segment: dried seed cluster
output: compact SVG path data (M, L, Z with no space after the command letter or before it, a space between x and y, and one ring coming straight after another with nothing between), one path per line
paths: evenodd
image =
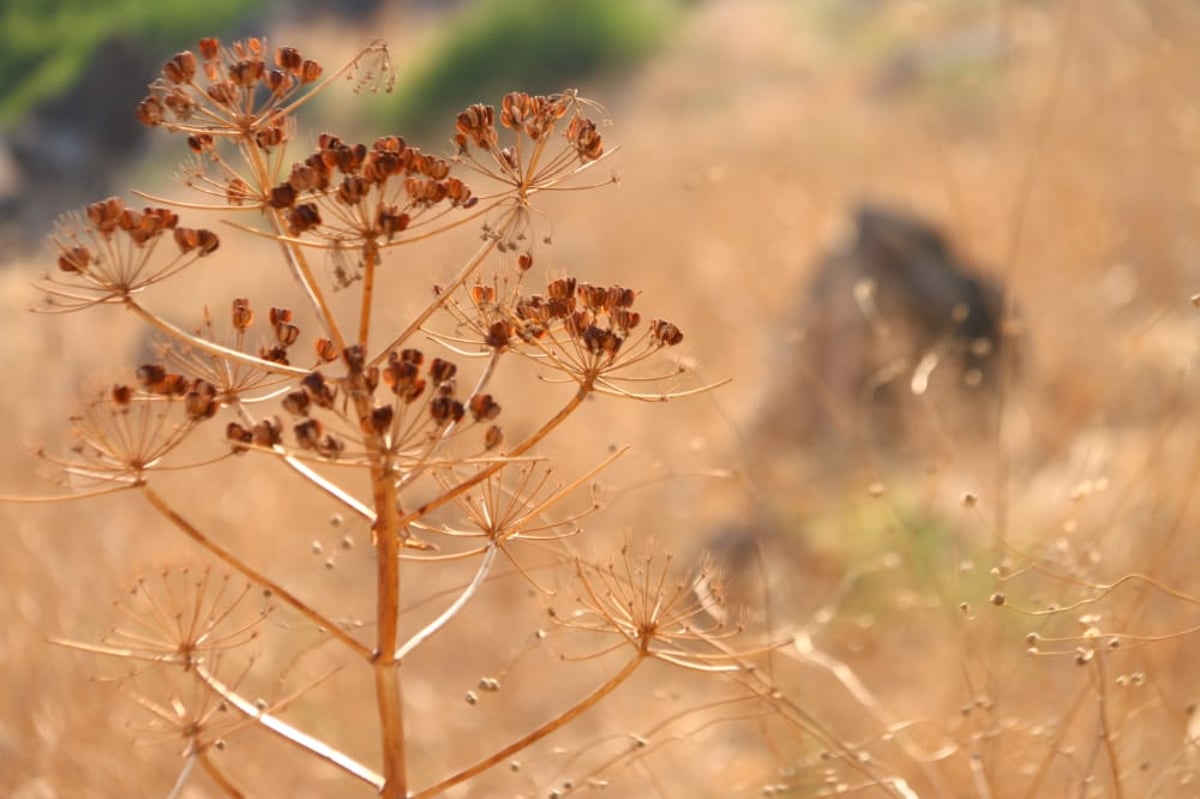
M540 338L555 324L592 354L603 354L611 360L620 350L624 342L641 322L641 314L631 309L637 294L633 290L615 285L605 288L584 283L578 284L574 277L555 279L548 285L546 295L534 294L519 300L515 308L518 334L526 341ZM649 324L649 336L656 346L674 346L682 341L683 333L672 323L656 319Z
M330 134L321 134L314 154L293 165L287 179L271 189L266 205L283 211L291 235L314 233L337 241L368 242L391 242L397 234L407 229L417 215L442 203L455 207L471 208L477 201L465 183L450 175L451 164L407 145L402 138L394 136L377 139L369 148L363 144L350 145Z
M498 114L492 106L473 104L457 116L455 140L460 160L470 168L504 185L509 196L501 205L502 213L485 224L485 234L495 238L501 251L517 251L519 268L526 271L532 264L529 201L539 192L551 188L600 160L605 153L598 125L583 112L593 106L570 92L545 96L513 91L504 97ZM511 144L502 145L496 118L508 132Z
M213 231L179 226L177 213L167 208L148 207L139 211L128 207L118 198L113 197L87 205L83 215L68 216L60 222L51 240L57 251L58 276L46 276L40 286L52 304L66 311L104 302L124 300L151 285L171 276L200 258L212 254L219 246L219 239ZM160 256L156 247L168 233L176 246L177 253L169 257Z
M330 74L291 47L268 51L262 38L223 44L210 38L168 60L137 112L142 123L183 134L192 153L185 179L210 200L178 207L224 211L239 206L280 249L282 263L300 287L300 314L279 305L257 314L246 297L234 298L219 332L206 307L200 329L185 331L144 304L138 292L217 250L221 241L210 230L182 227L175 212L161 206L135 210L114 198L95 203L57 234L58 270L45 289L63 309L117 301L167 339L159 358L138 366L135 379L108 389L75 418L78 443L61 465L66 481L99 494L134 488L171 524L247 579L241 594L206 573L167 584L165 600L141 586L151 623L97 650L190 672L198 696L264 724L269 705L218 676L220 654L253 641L266 609L240 624L226 623L256 587L275 596L383 675L464 612L503 554L526 580L548 596L508 549L518 540L533 540L546 553L555 541L579 534L578 520L599 506L592 478L624 451L616 451L587 474L557 485L537 447L594 392L661 401L617 387L621 381L644 383L655 376L622 371L683 340L678 327L662 319L642 320L634 289L556 278L540 293L526 294L533 196L594 165L607 154L590 104L571 92L553 95L507 94L498 108L473 105L457 117L456 155L446 160L422 152L395 135L356 145L327 132L301 161L288 152L295 108L369 54L387 60L383 45L369 45L349 66ZM148 475L155 470L205 466L250 451L291 468L311 486L369 524L377 611L370 644L279 584L184 517ZM627 554L622 567L577 566L584 609L574 627L622 636L646 656L692 668L706 665L701 650L716 643L689 581L670 582L665 567L634 563ZM380 268L386 248L432 235L477 218L483 227L483 244L397 331L381 330L387 315L374 312L397 288ZM487 389L509 353L535 359L556 374L550 381L579 383L564 405L502 453L501 405ZM399 757L406 743L398 690L377 694L385 768L379 774L276 717L269 729L390 796L411 795ZM429 562L478 558L478 572L457 600L420 630L406 614L414 598L398 567L410 555ZM184 731L197 757L220 742L206 733L211 706L173 698L165 705L146 700L141 705ZM202 461L183 464L177 449L199 425L222 414L224 437ZM339 285L358 288L356 302L333 303L310 266L309 251L328 253ZM418 336L443 341L449 351L486 361L461 391L459 364L414 348ZM458 176L464 166L499 183L497 193L479 196ZM564 517L560 506L589 485L593 495L579 512ZM469 768L425 791L439 796L474 776ZM452 442L477 429L483 441L467 454ZM460 322L454 338L438 330L442 311ZM441 535L447 550L434 556L425 535ZM545 728L546 735L586 707L579 705ZM509 253L496 273L484 272L496 253ZM169 258L155 248L165 236L175 243ZM499 680L484 677L478 691L498 691ZM336 461L341 468L309 468L312 461ZM357 267L347 268L336 259L357 258Z
M361 450L368 448L365 437L376 437L384 450L399 456L410 448L421 448L467 418L476 423L493 422L502 409L491 394L477 392L464 400L458 396L456 364L436 356L426 364L424 353L411 348L390 352L383 366L366 366L360 347L352 346L342 355L348 372L334 378L317 369L307 374L296 389L286 393L280 401L285 414L296 420L291 429L297 448L332 460L350 455L349 441ZM277 418L269 418L250 426L234 421L227 425L226 436L240 452L250 446L270 448L283 445L283 423ZM501 430L493 424L485 432L485 448L492 449L502 442ZM352 396L369 397L369 412L353 420L356 403L349 401ZM375 397L381 386L391 395L383 401ZM424 409L418 414L411 413L412 406Z
M584 162L598 160L604 151L596 123L579 112L580 100L573 92L546 96L529 94L524 92L512 92L503 97L499 121L503 127L522 134L535 142L549 138L563 118L570 117L564 135L572 151ZM499 135L495 125L496 112L491 106L476 104L469 107L458 115L456 122L457 133L454 139L460 153L465 155L470 146L493 154L501 168L512 173L520 173L522 168L519 149L515 147L498 148Z
M148 126L162 125L193 131L188 144L196 153L212 149L215 135L236 134L253 139L263 150L278 146L288 138L285 122L287 106L299 90L316 82L324 71L318 62L303 57L295 48L283 47L274 50L274 66L267 63L265 40L253 37L224 47L217 38L204 38L198 43L199 58L189 50L178 53L163 66L160 79L150 85L150 93L137 107L139 121Z

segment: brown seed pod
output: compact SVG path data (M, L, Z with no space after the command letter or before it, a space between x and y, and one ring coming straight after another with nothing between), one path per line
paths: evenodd
M183 51L175 55L167 61L162 70L163 75L171 84L181 84L190 82L195 77L196 67L196 60L194 54L189 51Z
M656 319L651 322L651 335L656 342L660 345L667 346L674 346L680 343L683 338L683 334L677 326L665 320Z
M558 278L550 282L547 287L547 294L551 299L566 300L573 299L577 286L577 282L574 277Z
M144 364L135 369L135 375L143 389L147 391L151 391L153 386L160 384L165 379L167 375L165 367L159 364Z
M393 421L395 412L393 406L389 405L382 405L374 408L369 416L362 420L361 426L364 433L373 433L377 435L381 435L389 429Z
M448 396L438 396L430 401L430 412L435 422L440 426L461 420L465 412L462 403Z
M295 416L307 416L312 404L311 396L305 390L296 390L285 395L282 401L283 408L289 413Z
M198 421L212 418L216 413L219 407L216 388L211 384L201 379L196 379L192 383L184 397L184 405L187 416L194 421Z
M139 121L144 125L151 127L160 125L164 120L166 110L162 101L155 97L151 96L143 99L137 107L136 114Z
M252 432L236 421L232 421L227 424L225 433L226 439L235 445L234 450L238 452L245 452L245 447L243 445L252 443L254 437Z
M336 388L331 386L320 372L314 371L305 376L301 381L301 387L310 397L315 405L322 408L332 408L336 395Z
M87 247L79 245L63 249L58 261L59 269L65 272L76 273L84 271L93 261L93 255Z
M494 287L477 284L471 287L470 293L472 301L476 306L480 306L489 305L495 301L496 291Z
M503 434L501 428L496 425L490 425L485 434L484 445L487 450L494 450L503 442Z
M303 63L303 58L296 48L288 46L277 48L275 55L275 64L282 69L286 70L294 74L298 75Z
M293 431L295 435L297 442L301 449L310 450L315 450L318 446L323 433L323 427L318 419L309 419L294 426Z
M450 380L456 373L457 369L456 365L451 362L435 357L431 363L429 369L429 374L434 383L440 384Z
M233 299L231 310L232 324L234 328L240 331L244 331L250 327L253 322L254 314L250 307L249 300L245 298Z
M274 333L277 341L280 346L286 348L292 346L298 338L301 331L296 325L285 323L276 323L274 327Z
M469 408L473 418L476 422L493 420L499 415L501 408L494 400L491 394L481 394L471 397L469 404Z
M294 207L286 216L290 232L293 236L297 236L306 231L318 226L322 223L320 212L314 203L309 202Z
M506 320L499 320L490 325L485 341L487 345L496 349L501 349L507 346L513 334L513 328L512 323Z
M338 355L335 343L331 340L324 337L320 337L314 343L314 349L319 360L326 363L331 362L337 359Z
M253 443L259 446L269 448L280 445L282 441L282 426L280 420L275 417L268 417L255 424L251 431Z

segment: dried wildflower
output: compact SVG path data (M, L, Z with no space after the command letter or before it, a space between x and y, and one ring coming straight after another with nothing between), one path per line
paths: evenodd
M58 274L45 276L39 287L47 294L49 309L68 311L103 303L128 301L146 288L170 277L216 250L220 241L211 231L178 227L178 215L166 208L148 208L138 211L128 208L116 197L88 205L84 213L68 215L59 221L51 240L58 253ZM175 247L160 248L159 244L168 233Z
M238 354L250 355L248 341L254 324L254 313L247 299L236 299L231 303L230 320L231 333L219 331L208 308L204 309L202 325L192 332L192 340L187 342L175 340L164 342L160 347L168 366L207 384L212 390L212 401L219 405L232 405L244 400L253 400L255 394L269 390L285 380L286 376L275 374L252 362L231 357ZM271 357L270 361L280 363L279 357Z
M710 563L702 563L696 574L677 579L671 575L671 556L667 555L656 565L654 554L635 553L627 544L620 551L620 560L603 565L591 565L577 560L576 570L583 592L579 598L583 611L574 619L563 623L567 627L618 636L642 655L697 671L730 671L740 669L741 654L731 653L722 642L740 632L740 628L726 629L716 614L709 612L697 597L694 588L695 584L720 585Z
M319 82L324 70L315 60L303 57L294 47L281 47L269 56L265 39L250 38L223 45L214 37L199 41L199 57L190 51L179 52L165 63L159 79L150 85L150 93L139 106L138 115L143 124L196 134L234 135L267 151L287 138L286 122L291 112L309 93L326 85L328 80ZM334 76L357 68L364 59L377 58L386 66L387 54L383 45L375 44L363 50L353 62Z
M477 201L469 187L451 173L451 163L424 153L395 136L379 138L370 145L346 143L336 136L323 133L313 154L292 165L287 178L270 189L267 206L282 211L291 237L308 234L329 243L338 254L348 249L370 252L403 242L402 234L440 218L448 209L473 207Z
M140 582L122 624L94 651L139 662L188 681L160 698L137 698L163 728L184 738L190 768L216 742L214 720L227 708L242 714L239 721L280 737L386 797L442 795L572 720L633 672L627 670L510 747L423 789L411 783L400 664L430 636L453 623L503 555L517 567L515 541L534 540L547 549L580 531L575 522L597 508L596 496L579 493L579 507L558 511L621 451L573 481L559 484L533 450L595 390L631 397L616 382L655 379L638 368L650 356L681 341L682 333L668 322L642 320L632 288L584 284L564 275L532 295L525 282L533 265L532 201L609 154L589 104L571 92L546 96L512 92L496 107L473 105L456 118L458 156L449 160L420 150L396 135L358 144L325 132L303 158L287 152L298 128L292 113L335 78L387 55L383 45L371 45L346 69L331 73L292 47L270 50L262 38L223 43L210 37L168 59L136 113L142 122L181 135L190 153L183 176L213 207L264 224L258 231L225 216L228 228L272 238L305 303L300 314L279 306L257 314L243 295L227 302L228 318L215 324L206 307L199 330L183 330L140 303L139 292L221 247L213 231L183 226L170 205L134 210L115 197L92 205L55 235L59 269L46 288L57 308L120 302L169 341L130 380L91 402L75 420L79 439L72 458L57 460L65 479L105 492L134 487L166 521L248 581L241 591L209 572L164 575L162 589ZM252 452L290 470L370 530L372 579L375 616L345 628L238 555L238 536L210 536L150 485L148 471L164 468L191 431L220 414L223 434L215 460ZM245 697L216 673L223 654L254 642L267 609L252 614L253 585L278 598L375 673L382 775L267 712L267 702ZM589 609L572 623L635 642L638 654L701 669L719 634L686 601L695 592L667 587L667 577L626 557L624 569L577 566ZM485 241L389 340L379 321L407 311L381 303L407 304L412 286L392 286L380 271L383 250L483 219ZM502 453L501 401L492 393L497 366L518 352L579 384L569 404ZM479 555L476 573L459 595L420 629L423 580L400 579L400 561L411 556L430 562ZM446 342L448 351L485 362L475 371L410 346L427 334ZM327 252L335 288L350 288L354 295L334 302L310 260L312 250ZM500 182L500 192L482 197L462 177L463 166ZM459 323L452 339L430 330L438 310L447 308ZM482 264L495 252L509 254L503 276L481 277ZM241 796L206 764L220 789ZM489 676L478 690L492 694L500 683ZM427 532L448 543L443 549L418 537ZM576 783L564 779L555 790L569 793ZM338 565L325 545L326 569ZM261 414L262 400L279 416Z
M82 412L72 418L76 440L71 449L74 458L61 458L41 452L42 458L62 468L62 481L79 488L124 488L140 485L149 471L162 466L163 459L180 445L205 416L203 410L195 416L196 403L172 401L160 395L138 391L126 385L118 385L87 403Z
M503 97L498 123L512 133L512 143L501 147L495 108L474 104L458 116L455 141L460 159L468 166L506 186L508 197L499 216L488 223L485 233L495 238L503 251L518 251L523 271L533 265L527 242L532 240L529 207L530 200L539 192L552 189L600 160L605 153L597 125L584 112L598 107L571 91L547 96L513 92Z
M468 525L462 528L448 527L430 528L432 532L462 539L483 539L484 546L458 555L476 554L491 546L499 546L507 552L506 545L516 540L551 541L573 536L579 533L578 522L598 508L595 497L580 511L557 518L548 518L553 509L561 505L580 488L622 454L623 450L610 456L590 471L567 484L551 484L552 469L533 462L519 464L491 475L475 490L457 499ZM455 469L446 467L435 471L434 476L444 489L452 488L460 478ZM526 573L526 579L536 586L536 581Z
M140 578L124 603L113 603L123 620L101 640L101 651L115 656L157 664L171 664L187 670L200 660L245 646L257 638L257 630L274 608L267 602L251 602L262 595L254 585L231 574L216 574L208 567L196 571L186 568L160 572L157 584Z
M257 587L230 574L218 574L208 567L199 570L183 569L163 570L156 580L140 579L124 600L113 604L121 619L97 645L58 640L59 645L142 664L119 678L134 700L152 719L146 730L172 740L182 740L184 756L202 755L211 746L220 746L227 737L245 724L194 674L198 669L210 674L220 673L224 657L255 642L260 628L273 609Z
M545 295L535 294L521 298L512 310L510 321L518 337L532 347L523 351L558 369L583 386L622 396L659 399L632 393L618 386L617 381L641 381L661 379L670 375L648 376L630 371L665 348L678 345L684 336L671 322L657 319L642 327L640 314L632 309L637 293L623 286L602 287L578 282L573 278L559 278L548 284Z

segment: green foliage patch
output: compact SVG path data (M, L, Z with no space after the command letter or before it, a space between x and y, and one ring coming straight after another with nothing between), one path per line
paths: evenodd
M679 16L679 5L669 0L487 0L458 19L422 65L407 80L382 114L388 124L410 133L427 134L436 126L444 125L446 118L481 97L497 96L517 86L532 93L555 93L601 73L615 71L635 65L661 44Z
M202 4L189 0L106 0L9 0L0 6L0 71L0 125L11 125L40 101L66 90L76 81L95 49L112 36L121 36L154 52L164 54L193 44L199 30L207 34L225 28L261 5L261 0L206 0Z

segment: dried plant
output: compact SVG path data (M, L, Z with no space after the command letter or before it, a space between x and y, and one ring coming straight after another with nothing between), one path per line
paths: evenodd
M63 219L53 236L58 269L41 283L49 313L118 305L148 324L159 341L159 358L136 366L135 377L90 397L74 419L75 443L64 455L40 450L73 499L120 492L139 497L219 565L164 572L161 581L141 581L119 610L121 622L100 644L67 644L132 665L117 677L151 719L150 730L185 742L176 796L197 764L227 796L241 796L235 757L214 758L236 732L263 729L382 797L437 797L535 745L605 699L650 660L704 674L746 671L751 661L731 648L725 614L697 603L689 580L627 553L609 567L574 547L580 520L599 504L578 498L621 449L576 478L557 479L543 443L592 396L658 402L709 388L683 381L684 369L668 355L684 334L665 318L643 318L636 289L592 284L565 273L534 287L538 194L573 187L612 152L601 138L600 108L569 91L547 97L511 92L497 108L475 104L458 115L452 154L439 158L390 135L362 145L323 132L311 152L296 159L297 111L342 77L372 90L388 84L388 50L376 42L332 75L291 47L269 51L264 40L203 40L196 51L173 55L136 111L142 123L185 138L192 155L182 174L197 200L173 201L141 194L153 205L140 210L111 197ZM417 758L424 738L403 697L412 662L438 636L477 613L490 626L513 611L477 599L487 585L509 575L527 582L536 607L570 596L578 608L552 612L551 634L566 662L602 662L613 637L632 657L580 699L565 695L538 725L494 745L490 735L461 743L459 761L438 772ZM245 496L244 530L206 530L165 474L196 469L185 486L203 495L207 474L251 459L264 469L288 472L369 531L374 579L353 586L373 608L365 620L347 621L267 564L239 554L238 542L259 534L273 512ZM216 258L237 257L230 236L273 241L281 267L299 286L299 306L258 312L244 296L204 299L229 310L223 321L204 304L198 329L169 320L150 301L159 285ZM344 667L370 672L375 718L342 719L343 728L377 725L377 762L369 765L338 740L323 740L282 716L289 706ZM286 696L260 701L249 692L296 649L265 638L318 634L322 653L339 650L331 671ZM405 244L474 230L482 240L446 283L421 286L418 272L395 256ZM555 382L571 387L541 421L518 417L519 437L505 438L502 411L550 398ZM491 393L499 373L521 359L532 363L532 384L501 396ZM641 748L579 768L591 786L636 758ZM426 298L397 325L389 297ZM184 226L181 216L221 213L220 230ZM471 569L452 591L428 576L444 569L457 580L464 562ZM333 698L321 717L354 711ZM577 655L567 636L602 648Z

